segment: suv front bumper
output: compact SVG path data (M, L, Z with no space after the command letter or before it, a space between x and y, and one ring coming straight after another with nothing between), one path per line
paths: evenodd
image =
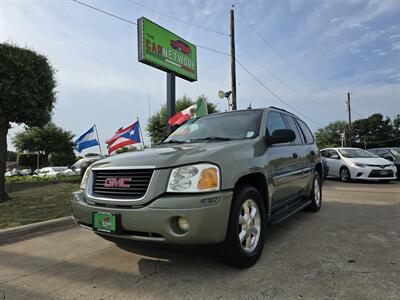
M165 195L157 199L148 205L135 208L108 207L93 205L86 202L84 191L74 192L74 198L71 200L73 216L76 223L87 229L92 229L92 217L94 212L99 212L119 214L121 222L121 229L120 234L112 234L95 231L99 234L140 241L151 241L174 244L208 244L221 242L225 239L229 218L230 209L233 193L232 191L216 192L215 193L182 195ZM176 221L178 217L184 217L189 221L190 227L189 231L185 233L179 232L176 228Z

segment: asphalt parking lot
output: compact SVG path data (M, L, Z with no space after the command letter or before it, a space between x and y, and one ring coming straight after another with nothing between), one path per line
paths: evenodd
M0 246L0 299L175 299L179 298L198 299L400 299L400 181L387 184L353 183L343 184L333 180L327 180L323 190L324 196L323 209L317 214L302 212L285 222L269 228L263 256L254 267L244 270L234 269L219 262L215 256L213 247L170 248L134 247L119 247L98 237L87 230L75 228L45 235L16 243Z

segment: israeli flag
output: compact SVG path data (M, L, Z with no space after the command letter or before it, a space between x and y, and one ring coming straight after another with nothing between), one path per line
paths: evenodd
M94 126L91 128L77 139L75 142L76 150L80 153L84 149L99 145L99 143L97 139L95 130L95 126Z

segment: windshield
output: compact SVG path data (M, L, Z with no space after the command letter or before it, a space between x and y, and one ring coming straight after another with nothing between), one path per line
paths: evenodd
M338 149L342 156L346 158L376 158L377 156L367 151L360 149Z
M391 148L390 150L389 148L390 153L397 159L400 159L400 148Z
M261 111L245 111L222 114L210 115L205 117L194 119L188 121L173 132L163 143L180 143L193 142L201 140L230 140L254 138L258 135L259 122L261 115Z

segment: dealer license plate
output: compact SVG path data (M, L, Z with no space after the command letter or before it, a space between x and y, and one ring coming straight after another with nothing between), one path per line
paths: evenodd
M105 213L95 212L93 215L93 229L99 231L111 233L113 233L117 232L118 228L117 219L117 215L109 213Z
M380 175L387 175L388 173L388 171L386 170L381 170L380 173Z

